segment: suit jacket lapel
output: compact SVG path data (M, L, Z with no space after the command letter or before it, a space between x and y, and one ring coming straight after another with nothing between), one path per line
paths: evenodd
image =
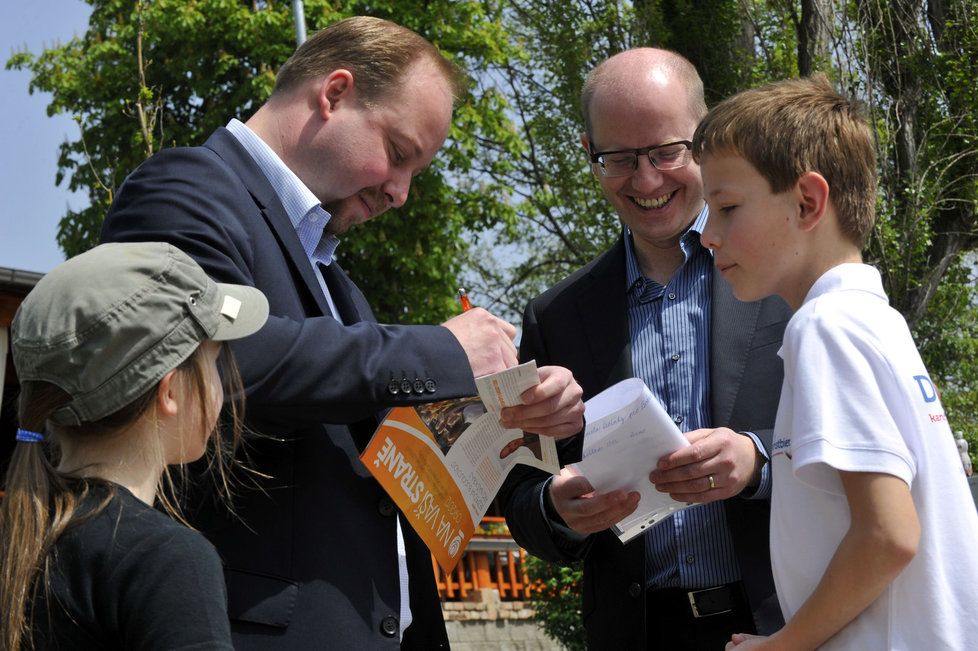
M585 340L592 354L593 365L584 381L599 391L617 382L634 376L627 316L626 294L624 290L625 274L624 240L620 237L618 242L596 262L589 274L591 282L580 290L577 305ZM744 303L735 298L729 285L715 271L711 276L712 291L710 349L709 353L711 414L715 426L729 421L739 391L760 309L761 302Z
M375 321L372 311L363 296L335 260L329 265L320 265L319 268L322 273L331 297L344 324L349 325L362 321Z
M594 361L587 384L599 391L619 381L633 376L625 288L625 259L624 242L621 236L616 244L596 262L589 273L591 283L582 287L577 300L577 307L584 334L584 341L589 347Z
M740 302L734 296L731 288L715 270L712 274L711 332L710 343L710 393L712 426L722 426L729 421L740 386L760 309L761 302Z
M329 307L315 274L316 273L304 251L293 226L275 191L261 170L248 153L232 134L226 128L219 128L209 137L204 146L213 150L236 172L260 209L277 238L286 257L312 297L323 315L331 314Z

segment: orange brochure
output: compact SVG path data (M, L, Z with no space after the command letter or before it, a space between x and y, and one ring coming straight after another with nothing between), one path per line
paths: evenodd
M553 439L499 426L499 413L502 407L520 404L520 394L538 383L536 364L532 361L499 373L475 379L479 396L430 403L412 407L398 407L391 410L376 431L360 459L397 505L410 524L429 547L441 567L447 571L453 569L506 476L517 463L524 463L554 473L560 471Z

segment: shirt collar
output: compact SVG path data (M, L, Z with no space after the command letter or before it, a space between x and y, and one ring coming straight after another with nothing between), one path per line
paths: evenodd
M879 271L874 267L861 263L845 263L836 266L823 273L810 289L804 299L803 304L810 302L827 293L839 291L863 291L874 295L888 302Z
M626 261L626 282L625 287L626 291L632 291L643 292L645 283L656 283L650 279L645 278L640 269L635 252L632 233L629 228L625 225L624 237ZM703 249L700 241L700 237L705 227L708 217L708 206L704 204L703 208L680 238L680 247L684 254L684 262Z
M333 235L323 238L323 232L331 217L312 192L265 142L246 125L235 118L228 123L227 128L247 151L262 171L275 191L298 235L306 255L314 262L320 262L329 265L340 240Z

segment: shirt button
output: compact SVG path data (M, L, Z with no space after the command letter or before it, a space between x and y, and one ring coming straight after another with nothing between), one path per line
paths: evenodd
M633 598L638 598L642 593L642 588L640 584L636 582L632 582L628 587L628 594Z
M378 512L383 516L387 517L391 516L395 514L395 506L392 500L387 497L383 497L378 503Z
M317 223L319 219L318 215L314 214L310 214L308 217L308 221L313 224Z
M683 422L684 418L682 415L678 415L674 417L674 421L676 424L680 424Z
M672 355L671 358L673 361L677 361L680 359L680 355L677 353L676 353Z
M676 298L676 293L672 292L669 292L668 295L667 294L669 300L675 300Z
M690 565L694 563L695 559L694 555L690 554L685 556L685 562Z
M380 629L383 635L387 637L393 637L397 635L398 631L398 621L396 617L388 616L383 618L381 622Z

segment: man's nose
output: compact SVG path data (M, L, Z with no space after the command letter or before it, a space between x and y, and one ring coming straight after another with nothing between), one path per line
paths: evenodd
M647 155L639 155L637 161L637 165L631 180L632 185L637 189L653 189L661 185L663 176L661 171L654 167Z
M411 180L411 175L408 173L402 173L392 178L385 183L383 187L383 191L391 207L398 208L405 203L409 193Z

